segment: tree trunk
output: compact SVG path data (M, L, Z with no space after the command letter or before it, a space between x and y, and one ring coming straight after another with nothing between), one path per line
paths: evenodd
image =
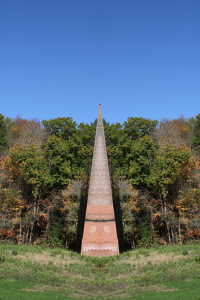
M26 239L26 243L28 243L28 239L29 231L29 227L27 228Z
M152 208L150 208L150 212L151 216L150 225L151 235L150 240L152 245L153 238L154 236L154 232L153 217L153 213Z
M171 227L171 231L172 239L172 243L175 244L175 240L174 231L174 227L175 226Z
M50 225L50 207L48 207L47 212L47 218L46 233L46 238L49 244L49 239Z
M65 249L69 249L69 242L68 233L69 235L67 225L66 226L66 238L65 245Z
M32 243L32 239L33 231L34 222L35 221L31 222L31 229L30 234L29 241L30 245Z
M180 216L179 218L179 242L181 246L182 244L181 238L181 234L180 221Z
M166 219L166 224L168 235L168 240L169 244L171 244L171 240L170 231L169 223Z
M20 219L20 227L19 236L19 240L18 245L22 244L21 243L21 236L22 232L21 223L21 216Z

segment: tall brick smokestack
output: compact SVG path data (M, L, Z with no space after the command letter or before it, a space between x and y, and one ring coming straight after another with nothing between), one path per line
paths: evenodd
M111 187L105 140L101 107L101 103L99 106L98 118L96 132L94 149L91 172L89 188L85 222L82 242L81 251L82 255L99 256L97 257L116 255L119 253L119 247L116 229L115 217L113 204Z

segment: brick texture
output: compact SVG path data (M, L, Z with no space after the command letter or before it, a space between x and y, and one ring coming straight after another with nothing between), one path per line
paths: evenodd
M107 156L104 132L101 105L99 105L98 119L97 124L93 157L90 180L86 213L84 229L81 249L81 253L84 255L96 256L100 257L104 256L115 255L119 254L119 248L116 227L112 195L110 179Z

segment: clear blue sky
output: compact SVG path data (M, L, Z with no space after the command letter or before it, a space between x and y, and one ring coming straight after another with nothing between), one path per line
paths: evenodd
M196 116L200 111L200 0L17 0L0 0L0 111L4 116L14 118L19 114L23 118L31 119L36 117L40 120L61 117L71 117L78 123L82 122L91 123L97 116L99 103L102 104L103 117L110 123L118 122L123 123L129 116L161 120L163 118L178 118L182 113L185 118Z

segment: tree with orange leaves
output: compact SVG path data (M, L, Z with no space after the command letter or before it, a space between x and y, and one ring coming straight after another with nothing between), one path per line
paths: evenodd
M153 134L153 138L155 142L159 144L160 148L164 148L165 146L169 145L178 149L184 146L189 146L188 139L189 129L189 125L186 119L182 116L180 118L171 120L163 119L165 120L160 121L158 126L156 130Z
M12 137L11 145L17 145L22 149L31 145L33 145L38 148L40 148L41 144L46 142L47 138L47 135L43 128L41 122L36 119L31 120L23 119L19 116L13 120L11 127Z

